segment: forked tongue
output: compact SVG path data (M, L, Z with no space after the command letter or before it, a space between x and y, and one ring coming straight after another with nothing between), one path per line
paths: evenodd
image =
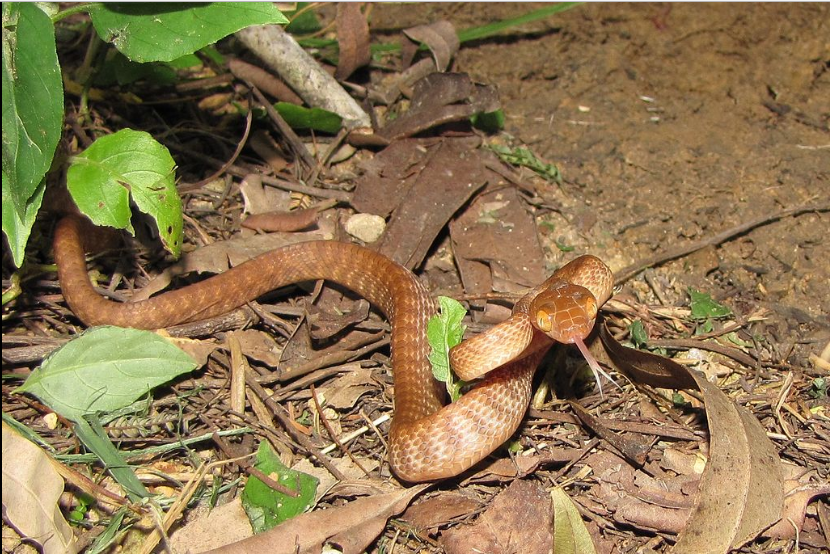
M580 351L588 364L594 375L596 383L602 399L604 397L601 383L600 376L606 377L609 381L622 390L622 387L610 376L601 368L599 364L590 352L582 339L575 338L574 343Z

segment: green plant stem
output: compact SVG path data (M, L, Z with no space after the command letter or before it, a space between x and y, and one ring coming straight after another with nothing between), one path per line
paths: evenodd
M58 22L70 16L74 15L78 13L85 13L91 10L97 3L81 3L59 12L51 17L53 24Z
M540 20L565 11L583 3L581 2L564 2L540 8L514 18L499 21L481 26L463 30L458 33L460 43L486 38L507 30L513 27ZM298 42L304 47L316 48L337 47L336 40L311 38L309 39L299 39ZM401 45L397 43L387 43L383 44L371 44L371 53L395 52L401 50ZM422 45L420 49L425 50L426 46Z
M581 4L581 2L565 2L544 7L524 14L515 18L503 20L482 26L464 30L458 33L459 40L462 44L469 41L478 40L491 36L508 29L512 27L536 21L565 11Z

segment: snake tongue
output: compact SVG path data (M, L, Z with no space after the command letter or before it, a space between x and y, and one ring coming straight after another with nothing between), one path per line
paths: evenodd
M619 388L622 389L620 385L602 369L597 361L590 352L582 339L574 337L573 342L578 348L588 364L594 375L597 386L601 396L601 398L604 398L601 385L600 376L605 376L608 380Z

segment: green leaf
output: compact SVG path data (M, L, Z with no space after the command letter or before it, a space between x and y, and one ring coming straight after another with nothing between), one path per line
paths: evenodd
M448 297L438 296L440 312L430 319L427 326L427 336L431 349L429 356L434 376L437 380L445 382L453 400L458 397L460 387L456 384L450 371L449 350L461 342L466 326L461 323L466 313L466 309L458 302Z
M274 480L292 490L300 492L299 496L293 497L272 489L256 477L249 478L242 494L242 504L256 534L265 531L286 520L302 513L313 505L319 480L307 474L290 469L283 464L273 452L268 443L263 441L259 446L255 467Z
M93 415L88 415L89 421L83 417L76 420L71 418L75 424L73 429L76 436L85 446L97 456L116 480L124 487L132 501L137 502L151 496L137 477L134 471L126 462L108 437L104 429Z
M140 62L163 61L168 62L186 54L190 54L239 30L254 25L285 24L289 22L271 2L228 2L224 3L191 4L169 3L103 3L91 5L90 16L98 35L106 42L111 43L129 59Z
M162 337L149 331L104 326L91 328L50 355L27 379L16 391L31 393L56 412L76 422L80 421L84 415L100 411L109 412L126 406L145 395L155 387L194 369L197 365L190 356Z
M596 549L589 533L581 517L577 508L562 488L554 488L551 493L554 515L554 528L553 553L596 553Z
M291 21L284 30L293 35L305 35L315 33L322 28L316 13L315 9L309 9L302 12L298 17L294 15L310 4L307 2L297 2L295 10L285 12L286 17Z
M43 180L33 196L25 202L22 215L18 210L15 199L12 198L12 189L4 166L2 174L2 220L3 230L6 235L14 262L19 268L22 264L24 259L26 246L33 225L42 202L45 191L45 180Z
M190 59L193 55L175 60L169 64L157 63L140 63L131 61L118 51L111 50L101 68L95 75L94 85L100 87L109 87L113 85L127 85L140 80L146 80L159 86L172 85L178 77L172 66L177 62L186 58Z
M505 116L503 111L500 109L493 112L483 112L475 114L470 118L473 126L487 133L494 133L503 129L505 122Z
M736 345L740 347L748 348L753 346L752 342L745 341L740 338L736 332L730 332L722 336L727 340Z
M814 378L812 381L811 387L809 391L810 395L815 399L819 399L827 397L828 393L828 385L830 385L830 379L823 377L818 378Z
M307 108L286 102L278 102L275 106L275 108L292 129L311 129L333 134L338 132L342 124L342 118L336 114L320 108Z
M60 136L63 120L63 89L60 70L56 52L54 28L50 19L36 4L3 2L2 7L3 34L2 39L2 110L3 114L2 135L2 226L7 237L14 262L18 267L22 264L28 239L45 190L43 179L50 167Z
M648 335L645 330L643 323L639 320L634 320L629 327L629 331L632 343L635 348L639 349L645 346L648 341Z
M553 164L546 163L540 160L533 152L526 148L522 147L511 148L503 145L494 144L488 146L504 161L510 164L527 167L549 181L561 182L561 175L557 167Z
M134 234L130 219L131 214L130 197L138 208L156 220L161 239L166 249L176 256L180 253L183 223L180 200L175 187L175 164L167 149L146 132L124 129L113 134L99 138L83 153L73 158L71 165L67 172L67 186L78 207L93 223L127 230Z
M700 320L711 318L720 318L732 315L731 309L714 301L709 294L699 292L692 288L689 288L689 294L691 298L690 308L692 318Z

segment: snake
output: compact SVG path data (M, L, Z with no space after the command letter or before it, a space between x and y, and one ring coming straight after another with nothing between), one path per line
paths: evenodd
M435 304L423 284L406 268L367 247L339 241L314 241L292 244L265 253L210 278L137 302L115 302L96 292L88 275L85 254L85 223L79 215L64 216L54 229L53 248L62 293L70 309L86 326L111 325L144 329L158 329L221 315L278 288L304 281L329 280L356 292L381 310L391 324L391 368L394 386L394 411L389 433L388 452L390 468L404 482L428 482L457 476L490 455L518 429L529 404L533 374L547 350L556 342L581 344L591 331L599 308L612 294L613 277L607 266L595 256L583 255L566 264L515 303L511 317L486 333L476 335L450 350L450 362L463 379L478 378L475 386L458 400L445 405L443 387L432 376L426 330L428 321L435 312Z

